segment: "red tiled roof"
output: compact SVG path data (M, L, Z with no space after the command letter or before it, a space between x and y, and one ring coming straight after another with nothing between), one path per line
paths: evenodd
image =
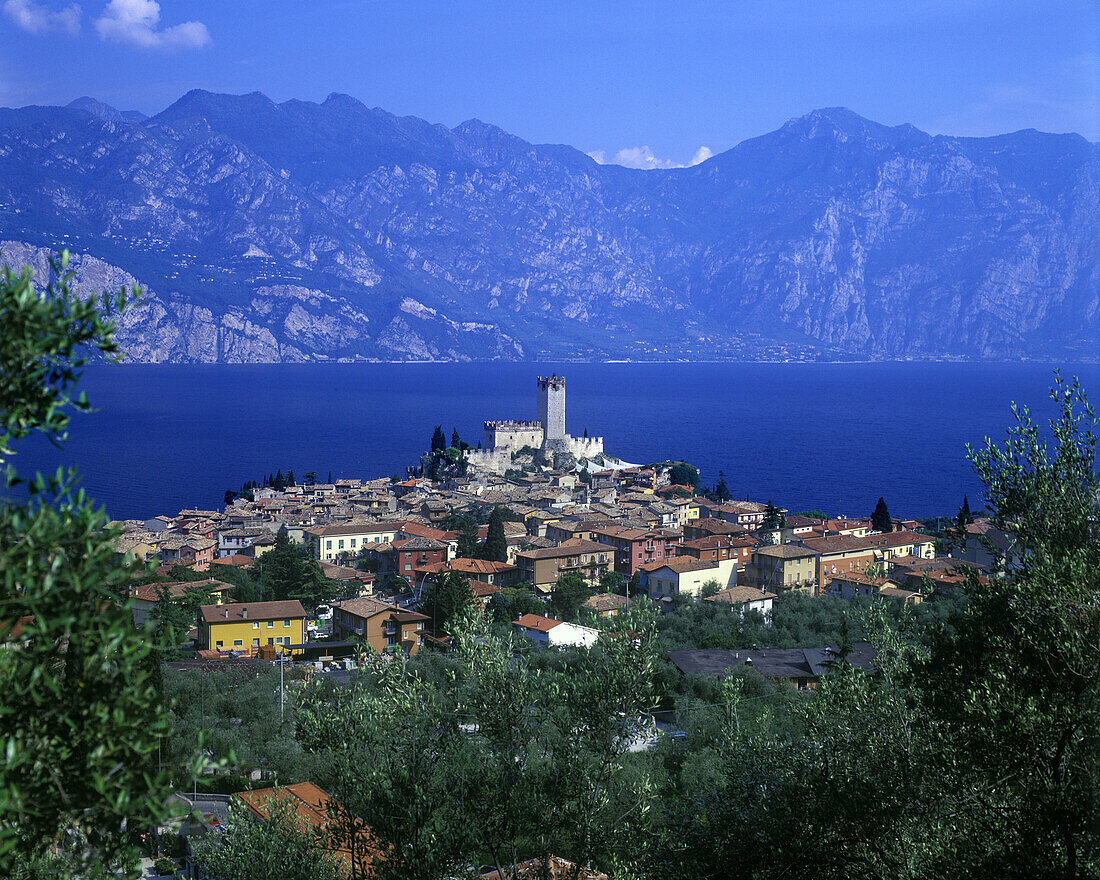
M259 819L266 821L270 816L273 805L280 801L289 805L301 824L301 830L311 835L323 836L329 825L332 821L329 811L334 800L320 786L307 782L275 788L238 792L233 796ZM370 865L385 849L363 820L355 819L353 828L347 836L352 839L329 842L328 848L338 859L342 869L350 875L369 876ZM353 871L353 859L358 863Z
M516 625L527 629L531 629L543 632L548 632L555 627L560 625L564 622L531 613L527 613L513 623Z
M706 601L718 603L738 604L777 598L776 594L753 587L747 586L738 586L719 591L712 596L706 597Z
M301 603L296 600L282 601L255 602L218 605L205 605L200 607L200 612L206 624L235 623L243 621L268 620L305 617L305 611Z

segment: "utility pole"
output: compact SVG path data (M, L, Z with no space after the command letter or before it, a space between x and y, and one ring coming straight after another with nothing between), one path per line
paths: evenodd
M280 725L284 724L285 720L285 713L284 668L286 658L284 657L279 659L280 677Z

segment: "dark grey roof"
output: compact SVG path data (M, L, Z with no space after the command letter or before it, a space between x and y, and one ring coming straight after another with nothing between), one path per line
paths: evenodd
M747 665L769 678L803 678L818 677L829 674L830 670L826 663L835 658L836 645L818 648L737 650L725 649L676 650L667 652L669 657L682 673L722 677L734 670ZM847 660L857 669L868 670L872 668L874 651L869 642L855 642Z

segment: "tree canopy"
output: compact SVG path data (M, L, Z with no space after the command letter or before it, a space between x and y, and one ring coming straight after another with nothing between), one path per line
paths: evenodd
M880 497L871 516L871 525L873 530L884 533L893 531L893 522L886 503L883 497Z
M5 583L0 600L0 642L14 643L0 651L0 748L5 756L0 795L0 873L10 877L47 857L47 848L57 846L83 876L91 869L131 871L135 864L122 824L146 828L167 818L168 777L155 765L158 742L168 731L168 714L159 689L159 650L167 645L136 629L123 590L134 569L117 561L105 514L73 486L72 470L24 481L10 465L5 479L9 490L23 484L30 496L24 501L13 500L10 491L0 507L0 567ZM117 361L116 318L138 292L84 299L72 292L67 253L62 254L45 289L35 284L30 268L18 274L4 267L0 287L0 461L11 459L18 440L38 431L57 444L65 439L71 412L88 412L91 403L74 389L92 351Z

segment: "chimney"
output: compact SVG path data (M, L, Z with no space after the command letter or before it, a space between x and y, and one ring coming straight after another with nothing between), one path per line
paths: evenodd
M225 619L226 617L227 619L229 615L229 611L228 607L227 607L224 612Z
M243 607L241 611L242 620L243 619L247 619L247 607Z

